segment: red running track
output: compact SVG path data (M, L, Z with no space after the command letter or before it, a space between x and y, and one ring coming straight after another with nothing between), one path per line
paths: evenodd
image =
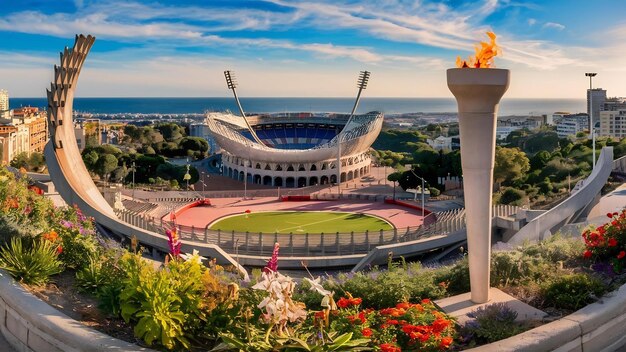
M225 216L244 212L248 209L252 212L267 211L337 211L369 214L382 217L399 229L421 225L423 220L420 211L392 204L386 204L382 202L372 202L353 200L317 201L297 201L283 202L273 197L244 200L238 198L211 198L211 206L204 206L194 207L183 211L176 216L176 221L179 225L192 226L199 228L203 228L214 221ZM164 220L169 220L169 215L165 215Z

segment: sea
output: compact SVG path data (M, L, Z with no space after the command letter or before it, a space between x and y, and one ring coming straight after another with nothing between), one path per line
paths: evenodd
M239 111L233 98L227 97L213 97L203 98L195 97L185 98L179 97L141 98L113 97L111 98L75 98L74 103L75 111L98 114L197 114L209 111ZM258 113L301 112L331 112L350 113L354 103L354 98L302 98L255 97L251 98L240 98L245 112ZM381 111L388 115L420 113L456 113L457 107L454 98L362 98L357 112ZM557 112L565 112L576 113L586 111L586 99L524 99L506 98L501 101L499 112L499 116L521 115L519 116L550 114ZM10 98L11 109L22 106L33 106L43 108L47 106L45 98Z

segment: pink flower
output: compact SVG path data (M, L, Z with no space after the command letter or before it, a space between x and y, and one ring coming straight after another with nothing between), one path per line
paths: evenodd
M170 251L170 255L174 258L180 258L181 248L182 243L179 239L176 229L172 229L172 230L169 229L165 231L168 238L168 244Z
M276 272L277 270L279 249L280 247L278 242L276 242L274 246L273 252L271 257L266 266L263 270L263 272L267 273Z

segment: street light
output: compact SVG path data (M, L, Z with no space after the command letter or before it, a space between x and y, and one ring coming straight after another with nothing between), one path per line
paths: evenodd
M134 161L132 163L132 197L134 200L135 188L135 177L136 165Z
M186 180L187 187L187 191L189 191L189 181L191 178L189 171L190 169L190 165L191 164L187 163L186 168L186 173L183 178L183 180Z
M203 170L201 173L202 179L201 177L202 186L202 190L204 196L205 189L205 185L204 176L205 172Z
M595 156L595 127L593 121L593 105L592 100L593 94L592 89L592 78L596 76L598 74L589 72L584 75L590 78L589 79L590 84L589 91L589 109L588 114L589 112L590 127L592 138L592 159L593 169L595 169L595 163L596 165Z

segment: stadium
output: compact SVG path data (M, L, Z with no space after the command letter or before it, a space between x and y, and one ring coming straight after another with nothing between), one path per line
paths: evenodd
M383 123L383 114L379 112L372 112L360 115L355 115L362 90L366 88L370 73L366 71L362 71L358 81L358 94L351 114L331 114L289 113L246 117L237 95L235 79L230 71L225 71L226 82L234 94L241 116L237 116L230 113L207 113L206 123L213 137L222 150L222 175L241 181L269 186L292 188L346 182L369 173L371 161L368 149L377 138Z
M318 115L310 114L284 114L280 116L256 116L248 119L252 128L248 129L245 123L239 115L210 113L207 117L207 123L214 138L222 149L222 175L242 181L247 173L247 183L261 184L268 186L293 188L337 183L338 174L341 183L369 174L371 159L368 149L377 137L382 127L383 115L377 111L366 114L353 116L337 114ZM254 140L253 133L257 136L260 142ZM339 154L341 165L337 167Z

